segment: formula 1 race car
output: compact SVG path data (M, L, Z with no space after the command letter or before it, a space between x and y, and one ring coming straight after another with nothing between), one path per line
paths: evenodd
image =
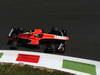
M67 42L68 39L69 41L69 37L67 35L67 30L64 29L60 30L56 29L58 28L52 28L50 32L48 33L43 33L45 32L41 29L32 29L28 31L26 31L22 28L15 28L13 27L10 32L8 36L8 41L7 45L8 45L10 49L18 49L20 47L25 47L34 48L34 46L38 46L36 47L41 49L42 47L45 53L46 52L50 52L57 53L61 52L59 53L64 53L65 49L66 50L67 45L66 41Z

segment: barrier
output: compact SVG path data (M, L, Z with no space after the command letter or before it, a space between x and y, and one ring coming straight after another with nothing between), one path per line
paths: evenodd
M15 63L15 64L20 63L31 65L44 67L53 69L60 70L65 72L69 72L77 75L100 75L100 62L98 61L89 60L85 59L78 58L67 56L56 55L52 54L48 54L36 52L22 51L6 50L0 50L0 62Z

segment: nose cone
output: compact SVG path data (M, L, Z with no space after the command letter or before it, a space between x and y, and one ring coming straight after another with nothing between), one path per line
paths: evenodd
M69 37L63 36L59 36L55 35L54 39L55 37L55 39L64 40L69 40Z
M65 40L70 40L70 38L69 37L65 37Z

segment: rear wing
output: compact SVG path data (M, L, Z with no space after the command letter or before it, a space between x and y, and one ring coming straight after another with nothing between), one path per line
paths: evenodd
M15 28L13 27L10 31L8 35L8 37L12 37L11 38L15 37L19 34L24 32L24 30L20 28Z
M8 36L9 37L11 37L14 30L14 28L12 28L9 33Z

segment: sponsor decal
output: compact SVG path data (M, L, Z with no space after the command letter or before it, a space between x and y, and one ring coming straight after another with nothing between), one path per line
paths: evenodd
M0 53L0 59L3 55L3 53Z
M39 55L35 55L25 54L19 54L16 60L17 61L27 62L34 63L38 63L40 58L40 56Z
M96 66L91 64L88 64L80 62L73 61L67 60L63 60L63 66L61 67L68 69L77 71L87 73L92 75L96 75Z

